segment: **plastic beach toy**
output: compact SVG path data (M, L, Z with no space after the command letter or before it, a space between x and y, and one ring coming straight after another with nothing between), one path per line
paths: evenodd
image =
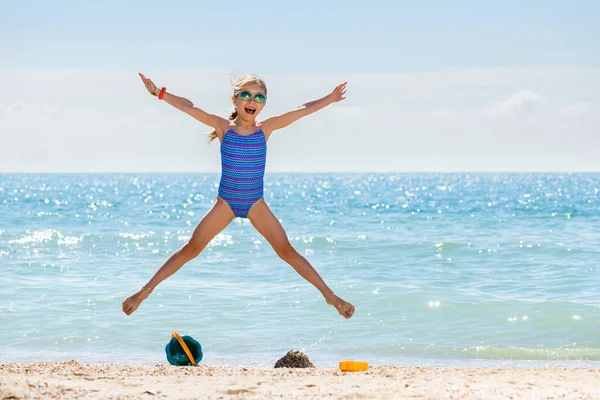
M181 337L177 332L173 332L171 339L167 344L165 348L167 359L170 364L180 366L197 365L202 360L203 354L200 343L190 336L185 336Z
M350 372L364 371L368 369L368 362L353 361L349 360L344 360L346 361L340 361L339 366L340 370Z

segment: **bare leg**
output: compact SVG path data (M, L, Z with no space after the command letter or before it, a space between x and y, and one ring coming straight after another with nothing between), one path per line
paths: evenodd
M304 278L314 286L321 292L328 304L333 305L341 315L348 319L354 314L355 309L353 305L337 296L333 292L326 284L318 273L307 260L292 247L282 226L263 199L260 199L249 211L248 218L257 230L271 245L280 258L289 264Z
M146 299L158 284L176 272L187 262L199 255L206 245L233 220L234 215L229 206L224 200L218 197L216 202L195 229L192 236L182 248L174 252L170 257L160 268L145 286L136 293L124 300L122 304L123 312L128 315L132 313L138 308L142 301Z

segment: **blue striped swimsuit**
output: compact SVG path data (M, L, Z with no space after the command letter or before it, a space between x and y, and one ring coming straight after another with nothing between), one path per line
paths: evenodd
M247 218L248 213L253 204L263 197L263 182L266 160L266 152L267 148L265 134L260 128L255 132L249 135L239 135L231 127L225 134L220 146L222 171L218 194L228 203L236 217Z

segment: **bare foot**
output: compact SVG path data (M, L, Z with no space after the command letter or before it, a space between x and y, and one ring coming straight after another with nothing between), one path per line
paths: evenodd
M141 290L125 299L122 304L122 308L124 313L128 315L132 314L147 297L151 293L146 289L142 288Z
M341 298L334 294L332 294L331 298L326 300L328 304L332 305L336 308L340 315L348 319L352 317L355 311L355 307L351 303L347 302Z

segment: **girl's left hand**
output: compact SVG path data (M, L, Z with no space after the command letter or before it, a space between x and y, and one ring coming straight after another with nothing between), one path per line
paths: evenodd
M345 99L346 89L347 82L344 82L336 87L330 95L333 102L338 102Z

